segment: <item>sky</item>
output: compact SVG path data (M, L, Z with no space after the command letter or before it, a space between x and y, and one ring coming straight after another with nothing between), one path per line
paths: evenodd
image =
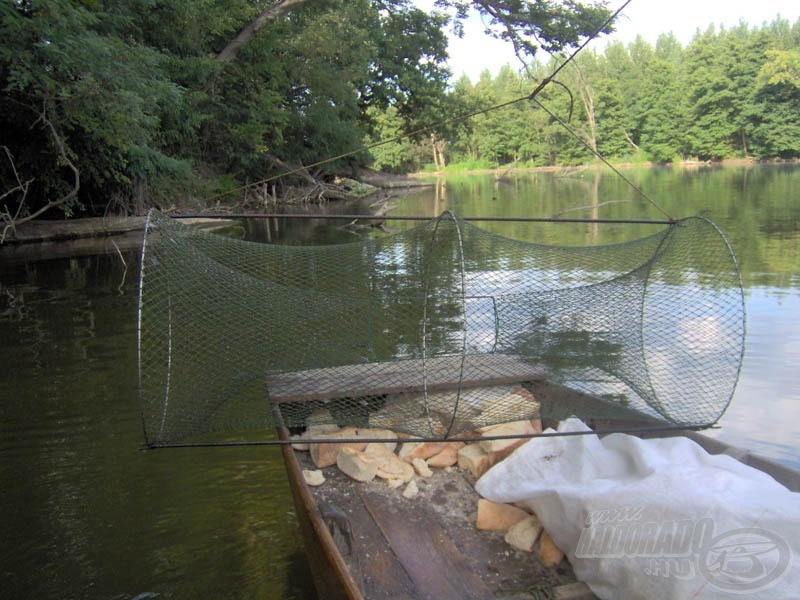
M654 44L659 34L672 32L683 45L690 41L698 28L704 30L710 25L730 27L737 25L742 20L752 26L760 26L775 19L779 15L793 23L800 19L800 0L632 0L617 22L617 32L600 40L595 47L601 52L609 41L619 40L627 44L640 35L646 40ZM466 74L475 82L482 71L487 68L494 73L505 64L518 66L519 62L508 44L485 36L483 32L484 28L478 15L474 15L465 23L466 34L463 40L450 36L450 67L456 79L462 74ZM414 0L420 8L429 9L434 0ZM609 9L616 10L625 0L608 0Z

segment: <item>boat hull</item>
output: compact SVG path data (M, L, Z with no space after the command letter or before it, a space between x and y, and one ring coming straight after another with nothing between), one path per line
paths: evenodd
M315 587L320 599L343 600L364 600L359 587L351 575L344 559L327 526L304 478L301 468L291 444L282 446L283 456L294 504L296 514ZM288 439L288 431L280 430L279 434L282 439Z

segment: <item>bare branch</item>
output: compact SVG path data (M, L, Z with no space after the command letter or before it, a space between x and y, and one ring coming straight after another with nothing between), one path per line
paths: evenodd
M17 185L11 188L0 195L0 203L6 198L18 192L21 192L24 198L27 194L28 189L30 185L34 180L34 177L24 182L23 183L16 168L16 165L12 154L10 150L7 146L2 146L8 160L16 181Z
M68 155L64 144L62 140L51 121L47 118L45 110L42 110L34 124L41 122L49 131L58 151L60 157L73 174L74 181L72 189L61 197L47 201L42 207L23 217L19 216L25 204L28 188L33 179L22 183L16 170L10 151L6 147L6 153L12 164L12 168L18 183L16 187L0 195L0 201L16 191L21 191L23 195L13 216L7 208L0 212L0 217L6 223L0 238L0 243L4 243L6 234L9 229L15 230L18 225L35 219L52 208L63 205L76 197L80 188L80 172Z
M126 262L122 253L119 247L113 239L110 239L111 244L113 245L123 265L124 269L121 281L117 289L120 295L124 294L123 293L123 289L126 279L128 268L127 262Z
M626 139L637 152L641 149L640 148L632 139L626 130L623 130L623 133Z
M2 146L10 165L16 181L17 185L8 190L0 195L0 203L8 197L21 192L21 197L18 204L16 212L13 216L7 206L0 211L0 217L6 224L0 236L0 244L4 243L7 232L10 229L14 230L15 221L25 203L29 187L34 179L30 179L24 182L20 179L12 153L8 147Z

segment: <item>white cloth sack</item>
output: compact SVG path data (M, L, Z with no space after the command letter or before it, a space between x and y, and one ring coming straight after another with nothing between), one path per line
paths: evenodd
M536 513L560 549L565 552L579 580L586 582L597 596L604 599L621 598L724 598L731 597L800 598L800 497L765 474L725 455L710 455L696 443L684 437L643 440L627 434L611 434L601 439L595 434L533 438L487 472L475 486L484 498L499 502L521 502ZM579 419L570 419L560 424L559 432L590 431Z

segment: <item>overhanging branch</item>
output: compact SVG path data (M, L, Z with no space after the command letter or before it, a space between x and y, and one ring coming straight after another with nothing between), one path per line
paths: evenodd
M309 0L280 0L263 12L255 19L249 23L217 54L216 59L220 61L230 62L235 59L241 46L250 41L259 30L266 24L285 14L297 6L304 4Z

